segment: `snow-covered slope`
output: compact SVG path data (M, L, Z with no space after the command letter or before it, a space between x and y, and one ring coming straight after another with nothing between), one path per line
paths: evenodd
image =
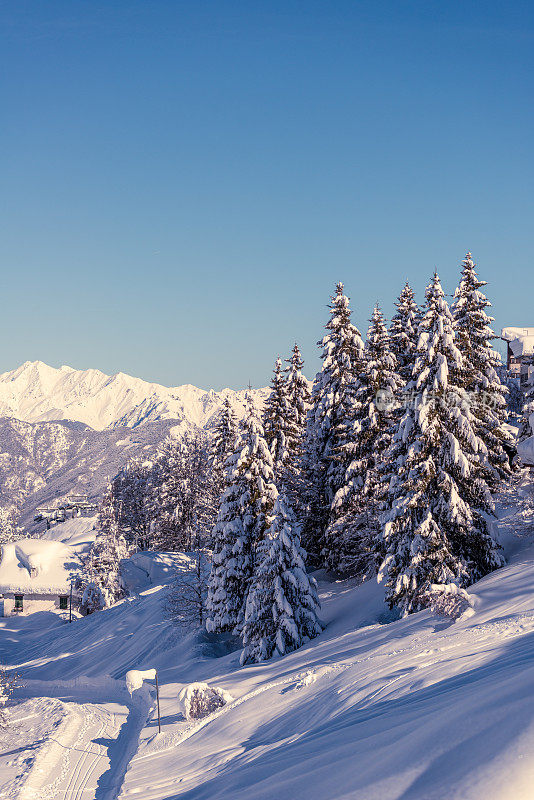
M21 522L27 529L33 519L37 507L49 505L71 493L86 493L91 500L98 501L108 482L131 457L150 458L157 446L170 432L191 429L188 425L171 420L163 420L134 428L115 428L111 430L96 431L80 423L61 422L29 423L3 417L0 421L0 505L7 506L15 505L21 512Z
M501 498L499 532L510 562L472 587L474 613L453 623L424 611L394 622L384 607L381 589L374 581L356 587L347 582L320 585L326 629L320 637L288 657L240 669L238 652L224 652L224 643L206 634L177 638L160 611L164 589L153 586L116 606L68 626L45 618L1 621L0 661L17 669L23 680L12 715L16 726L17 759L13 756L9 732L0 759L0 795L8 799L60 798L171 800L270 800L284 796L316 800L531 800L534 777L534 504L527 485ZM235 700L201 721L183 720L177 693L192 681L204 681L228 691ZM158 734L153 688L151 710L144 692L130 700L123 683L127 669L158 669L161 692L162 734Z
M120 426L135 426L164 419L175 419L200 427L206 427L228 396L240 417L245 392L226 389L220 392L205 391L190 385L169 388L121 373L109 376L96 369L79 371L67 366L55 369L39 361L25 363L18 368L0 375L0 416L12 417L27 422L67 420L78 421L98 430ZM254 390L260 401L267 391Z

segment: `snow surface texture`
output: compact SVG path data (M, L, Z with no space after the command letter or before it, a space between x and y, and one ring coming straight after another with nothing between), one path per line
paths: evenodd
M326 628L318 638L284 658L239 668L239 652L228 652L224 638L203 633L177 638L160 611L165 588L154 585L112 607L68 626L54 619L45 633L42 618L17 618L0 621L0 661L20 673L23 682L11 711L14 727L0 748L0 797L8 799L148 800L271 800L288 796L318 800L531 800L534 781L534 492L530 481L500 496L496 529L510 562L468 589L474 614L453 621L427 610L396 621L384 605L382 590L373 580L356 587L351 581L319 584ZM195 681L222 688L235 698L202 720L184 720L178 694ZM130 698L123 679L130 668L159 670L162 732L157 736L154 689L147 683Z
M534 466L534 436L532 436L518 443L517 446L518 453L521 459L524 464L530 466Z

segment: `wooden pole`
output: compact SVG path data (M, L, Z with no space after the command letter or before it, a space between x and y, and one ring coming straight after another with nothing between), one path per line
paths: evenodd
M159 692L159 688L157 672L156 673L156 678L155 676L156 685L157 699L158 721L158 732L161 733L161 728L160 709Z
M72 600L73 586L73 582L71 578L70 591L69 614L69 623L73 622L72 621Z

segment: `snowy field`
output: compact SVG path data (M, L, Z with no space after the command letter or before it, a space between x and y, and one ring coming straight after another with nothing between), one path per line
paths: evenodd
M1 620L0 661L19 673L20 682L10 714L10 727L0 736L0 798L8 800L111 800L118 797L147 800L227 798L231 800L270 800L301 796L314 800L531 800L534 786L534 495L526 482L500 498L498 532L509 558L508 564L471 588L475 610L454 623L423 611L396 622L383 604L381 588L373 582L357 587L348 582L320 585L326 631L317 639L289 657L240 669L238 651L227 652L217 637L204 634L179 635L164 619L161 602L173 567L171 557L143 558L132 566L130 574L135 594L109 609L67 625L49 613ZM204 720L186 721L177 695L193 681L204 681L227 691L234 699ZM127 670L157 668L160 682L162 730L158 735L153 683L129 696L124 680ZM58 526L50 534L67 542L71 534Z

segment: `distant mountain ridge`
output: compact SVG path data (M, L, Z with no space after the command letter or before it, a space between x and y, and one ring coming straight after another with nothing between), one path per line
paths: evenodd
M108 482L131 457L150 459L163 439L170 434L178 436L201 429L210 429L216 421L227 396L239 420L244 416L246 390L205 391L190 385L169 388L120 373L109 376L96 369L79 371L67 366L56 369L38 361L25 363L15 370L0 375L0 506L15 507L21 512L21 521L26 529L32 529L33 517L37 506L53 504L72 492L81 492L98 502ZM269 389L251 390L258 406L263 405Z
M16 369L0 375L0 416L13 418L30 423L68 420L82 423L98 431L121 426L133 427L150 422L172 419L200 428L205 428L220 409L225 398L229 397L238 416L242 416L245 392L225 389L220 392L202 390L189 384L170 388L121 373L110 376L97 369L76 370L68 366L53 368L40 361L26 362ZM259 389L252 392L260 403L265 399L268 389Z

